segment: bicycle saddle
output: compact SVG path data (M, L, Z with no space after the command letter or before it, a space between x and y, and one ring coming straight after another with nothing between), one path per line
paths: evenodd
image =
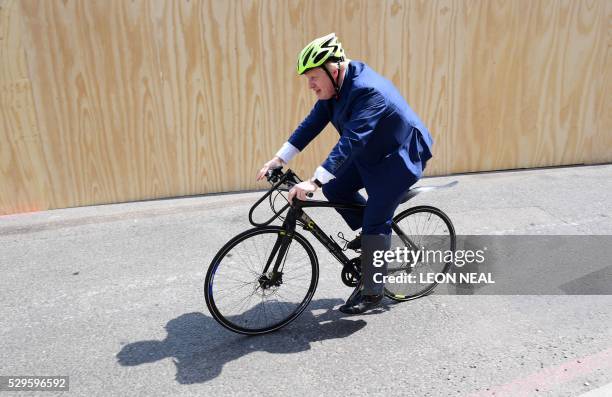
M417 194L429 191L441 189L448 188L455 186L459 181L453 181L447 184L439 186L420 186L409 189L405 196L402 198L401 203L404 203L417 195Z

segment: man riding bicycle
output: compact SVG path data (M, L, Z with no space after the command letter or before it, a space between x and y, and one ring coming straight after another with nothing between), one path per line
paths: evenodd
M290 202L295 197L306 201L306 194L321 188L328 201L365 204L364 211L337 210L352 230L361 229L361 234L349 244L349 248L361 248L362 279L340 310L345 314L359 314L378 306L384 296L382 278L374 274L386 275L387 265L374 267L374 251L389 250L391 245L391 221L394 213L409 188L421 178L427 162L432 156L433 139L425 126L391 82L379 75L364 63L347 59L343 49L335 34L331 33L308 44L299 54L296 73L307 76L308 85L315 93L318 99L310 113L271 160L264 164L256 179L261 180L269 169L285 165L317 136L330 121L338 131L341 137L325 161L316 169L312 178L296 185L289 192ZM369 197L367 201L358 191L364 187Z

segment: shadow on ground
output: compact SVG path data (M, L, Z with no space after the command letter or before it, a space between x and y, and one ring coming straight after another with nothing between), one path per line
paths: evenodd
M366 323L361 315L359 319L343 318L348 317L332 307L344 302L338 299L321 299L312 301L306 311L291 324L280 330L270 334L259 336L244 336L230 332L221 327L212 317L196 312L184 314L168 322L166 326L167 336L164 340L153 340L141 341L125 345L117 355L118 363L124 366L134 366L153 362L172 357L177 369L176 380L181 384L203 383L212 379L220 374L225 364L253 352L262 351L282 354L302 352L309 350L313 342L347 337L365 327ZM319 315L312 312L326 310Z

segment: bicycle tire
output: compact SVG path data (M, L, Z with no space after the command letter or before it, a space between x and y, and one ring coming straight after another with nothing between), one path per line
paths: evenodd
M298 233L294 232L283 263L283 271L287 265L287 257L295 246L303 249L311 270L310 276L307 277L309 285L302 299L300 294L293 310L288 309L288 315L279 319L274 318L272 323L261 326L252 326L248 311L255 309L245 309L244 317L240 318L242 312L232 316L228 313L230 309L223 309L219 307L221 291L217 288L215 295L215 287L219 285L220 277L219 270L224 262L228 262L233 255L227 255L233 252L243 261L242 268L238 265L237 271L247 270L245 273L251 273L246 279L255 281L238 280L234 279L235 285L245 284L241 287L246 288L247 293L254 288L250 295L240 302L241 308L248 299L249 303L255 295L261 297L261 303L264 317L267 313L273 314L269 306L267 311L264 299L273 296L279 304L279 311L284 312L287 306L279 301L278 297L287 298L279 293L280 289L291 279L282 281L276 290L272 291L275 286L269 287L270 292L267 296L265 290L259 283L265 262L268 247L264 247L264 260L261 261L261 250L255 246L255 252L251 252L249 256L239 255L237 248L240 244L249 240L254 244L254 237L268 234L273 238L279 238L279 233L285 233L284 228L277 226L268 226L253 228L241 233L230 240L220 249L213 259L208 269L204 284L204 293L207 306L214 319L227 329L234 332L247 335L259 335L275 331L287 325L299 317L311 300L317 287L319 274L318 260L313 247L303 236ZM256 259L254 255L258 255L261 263L253 268L248 267ZM261 315L253 317L253 322L260 320ZM257 266L262 266L258 274ZM296 262L291 265L296 268ZM283 272L284 278L287 273Z
M406 233L400 226L402 222L412 215L421 214L425 214L436 215L442 221L448 232L448 249L454 253L456 246L456 237L454 227L449 217L442 211L436 207L428 206L417 206L405 210L394 216L393 221L399 227ZM393 300L401 302L415 299L432 293L438 284L435 280L434 282L427 284L422 288L416 291L408 293L398 293L396 288L398 284L393 285L395 291L390 288L392 284L386 283L384 290L386 296ZM451 267L452 262L445 262L443 268L437 273L442 273L447 274ZM412 268L409 270L403 272L409 274L413 272ZM391 235L395 237L395 232ZM407 286L412 284L403 284Z

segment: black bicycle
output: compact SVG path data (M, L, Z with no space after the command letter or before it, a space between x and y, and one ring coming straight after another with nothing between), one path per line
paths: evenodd
M314 200L301 201L296 198L291 206L284 195L294 186L302 180L290 169L284 172L279 168L268 172L267 180L273 185L249 210L249 221L255 227L237 235L225 244L212 260L205 279L204 292L206 303L211 314L225 328L241 334L256 335L275 331L295 320L306 308L313 296L317 286L319 274L318 260L314 248L305 237L295 230L298 226L309 232L342 264L341 279L346 286L355 287L361 278L360 257L349 258L345 253L348 241L338 232L340 244L322 230L303 210L312 207L327 207L360 211L365 206ZM388 275L397 280L411 280L411 282L385 282L385 296L397 301L406 301L430 294L437 285L436 280L421 275L449 272L454 254L445 259L430 262L423 259L424 249L454 253L456 241L454 228L448 216L439 209L431 206L416 206L400 212L392 220L392 251L405 254L388 264ZM253 220L254 210L268 198L274 216L260 224ZM402 203L424 191L455 186L455 181L443 186L414 187L408 191ZM281 226L269 226L277 218L283 221ZM279 199L285 205L277 209Z

